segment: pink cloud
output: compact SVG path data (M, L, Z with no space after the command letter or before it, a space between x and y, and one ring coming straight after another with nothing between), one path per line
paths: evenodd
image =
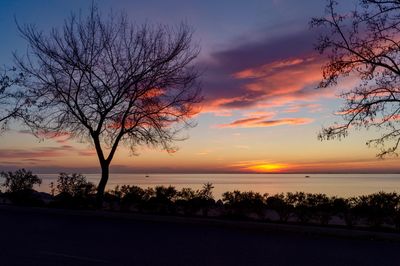
M211 112L215 114L230 113L234 110L254 109L284 107L291 104L293 108L288 108L283 112L292 113L296 113L302 108L310 112L315 112L320 106L315 102L323 98L331 98L336 97L334 89L316 89L318 82L322 79L321 68L326 59L317 57L313 54L309 54L294 58L277 60L272 62L238 71L230 75L231 79L236 80L239 86L237 95L228 95L207 100L202 111L203 112Z
M321 70L322 60L312 57L301 59L293 59L289 62L297 62L289 64L287 60L283 60L263 65L263 66L245 70L249 76L245 76L243 71L235 74L236 78L247 79L248 83L244 86L247 92L256 92L254 100L254 104L263 106L272 104L268 102L276 103L278 105L289 102L298 102L299 100L310 101L319 99L321 96L330 97L334 96L334 91L330 90L314 89L322 77Z
M265 64L260 67L255 68L251 68L235 73L233 76L238 79L257 78L259 78L272 73L288 67L295 66L303 63L306 61L312 61L313 59L314 58L304 59L299 58L295 58L293 59L279 60L271 63Z
M264 127L268 127L284 125L299 125L308 124L314 121L310 118L291 118L273 119L269 119L268 121L268 117L264 117L262 116L260 117L256 117L240 119L227 124L221 124L216 127L221 128L247 128Z

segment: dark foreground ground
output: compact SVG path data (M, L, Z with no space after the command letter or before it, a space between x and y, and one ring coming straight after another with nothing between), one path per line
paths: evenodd
M111 215L86 212L75 212L9 207L0 206L0 265L400 265L400 242L393 240L377 240L348 238L317 235L303 232L298 234L296 228L291 232L259 227L244 223L238 226L221 222L210 222L198 220L188 220L170 217Z

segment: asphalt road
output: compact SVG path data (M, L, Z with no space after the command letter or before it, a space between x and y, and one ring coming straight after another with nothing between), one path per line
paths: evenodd
M222 227L210 224L194 224L181 222L149 221L111 217L95 217L88 215L73 215L61 212L35 211L15 208L7 209L0 209L0 265L145 265L381 265L400 265L400 242L370 240L350 239L282 232L271 232Z

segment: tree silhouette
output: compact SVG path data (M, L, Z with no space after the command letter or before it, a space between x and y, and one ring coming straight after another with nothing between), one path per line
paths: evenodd
M377 156L384 156L390 154L395 154L400 142L399 116L400 112L400 64L400 1L374 0L359 0L359 4L354 11L341 14L337 13L338 4L335 0L330 0L326 8L326 16L312 19L311 25L322 29L324 33L319 38L317 48L320 52L328 54L330 60L323 68L323 79L318 87L325 88L341 82L343 77L356 77L359 84L341 95L345 99L345 104L339 113L344 118L344 123L338 123L323 129L319 136L322 139L341 138L347 136L349 128L372 128L382 129L384 133L378 138L367 141L368 146L372 144L382 148Z
M101 203L109 175L109 167L119 145L123 143L133 150L140 145L148 145L162 148L169 152L174 152L173 142L184 139L178 135L181 130L193 125L190 118L196 113L196 104L201 101L200 92L197 80L198 72L192 64L199 52L198 47L192 44L192 30L185 22L175 27L148 24L138 25L131 24L125 14L102 16L96 7L92 7L87 17L71 15L66 21L61 30L54 28L47 36L32 25L19 26L20 32L29 44L29 51L25 57L15 56L16 64L21 72L30 78L24 82L28 99L36 104L29 109L29 125L37 132L67 133L80 140L92 142L96 150L102 172L101 180L98 185L97 198Z
M14 172L0 172L0 177L4 178L5 180L2 186L6 188L6 192L12 193L17 192L25 191L27 190L31 191L32 190L34 185L39 185L43 182L42 181L37 175L32 174L32 172L24 169L20 169Z
M36 185L40 186L42 182L41 178L33 174L30 170L20 169L13 172L0 172L0 178L4 179L4 183L0 185L0 187L4 187L8 199L15 204L19 205L38 206L42 206L44 203L40 196L34 191L33 187Z

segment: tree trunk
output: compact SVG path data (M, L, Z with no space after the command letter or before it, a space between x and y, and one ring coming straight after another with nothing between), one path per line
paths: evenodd
M97 207L101 209L103 201L105 189L109 176L109 164L106 162L102 162L101 165L102 173L101 177L97 190L96 201L97 199Z

